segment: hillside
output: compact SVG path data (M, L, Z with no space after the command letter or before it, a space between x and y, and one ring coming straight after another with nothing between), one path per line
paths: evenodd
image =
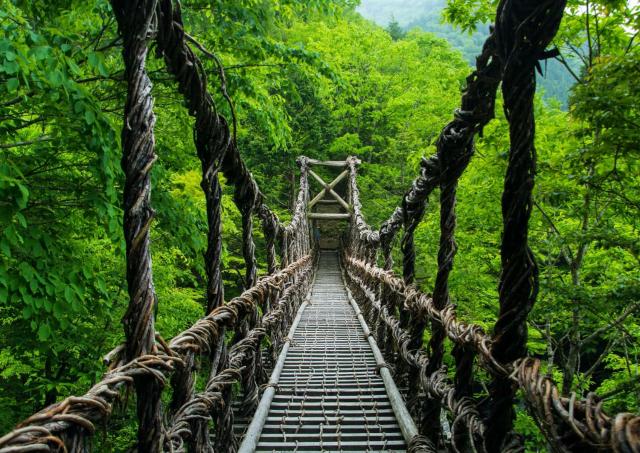
M474 64L476 57L480 52L488 33L488 26L480 24L476 32L470 33L461 31L448 24L443 22L442 12L448 0L362 0L357 10L364 17L375 22L379 25L385 27L392 21L396 21L405 31L416 27L445 39L455 48L459 50L470 64ZM566 108L570 90L575 81L565 67L554 59L543 65L543 75L539 77L540 87L547 100L558 99Z

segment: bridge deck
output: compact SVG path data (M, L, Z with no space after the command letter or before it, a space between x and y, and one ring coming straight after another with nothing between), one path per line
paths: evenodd
M383 381L376 366L376 359L355 312L348 299L335 252L322 252L319 267L311 293L310 302L304 310L293 336L265 422L257 442L256 451L406 451L406 445Z

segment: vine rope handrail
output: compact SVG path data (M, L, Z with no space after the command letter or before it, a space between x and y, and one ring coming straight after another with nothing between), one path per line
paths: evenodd
M586 399L577 399L575 395L563 398L550 377L542 373L540 360L526 357L520 358L510 363L500 363L493 354L494 339L478 325L463 323L457 319L455 307L450 305L441 310L436 308L432 298L413 285L408 285L390 272L346 254L344 261L351 290L358 295L358 301L362 304L370 325L384 324L393 340L393 345L400 355L399 359L420 370L421 383L429 395L444 402L458 423L464 420L466 429L471 424L474 435L483 435L486 431L486 424L468 398L457 398L456 387L443 369L439 369L432 374L426 373L430 355L425 349L415 349L410 346L411 337L409 332L401 327L399 318L388 310L379 295L381 291L401 298L406 308L417 317L423 316L440 324L452 342L473 350L480 357L479 366L492 375L501 376L517 385L524 393L526 399L551 442L561 441L559 451L574 451L582 441L586 443L582 447L625 451L622 446L638 445L640 440L634 434L633 427L640 423L640 418L631 414L619 414L612 418L605 413L595 394L590 394ZM551 434L552 430L558 431L563 426L566 432L561 438ZM384 343L384 339L378 338L378 343Z

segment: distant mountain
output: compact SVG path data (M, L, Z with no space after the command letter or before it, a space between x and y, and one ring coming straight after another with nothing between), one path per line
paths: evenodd
M468 34L442 22L441 14L447 0L362 0L357 10L362 16L384 27L393 21L397 22L403 29L408 30L416 27L445 39L454 47L460 50L470 64L475 64L475 58L479 53L488 34L488 26L480 27L476 33ZM544 76L539 78L539 84L544 93L544 99L556 99L566 106L569 92L574 82L567 70L558 62L554 60L542 63Z
M398 22L401 26L406 27L420 16L426 13L433 11L436 13L439 20L440 12L444 6L445 1L441 0L361 0L361 3L357 10L363 17L373 21L382 26L386 26L390 21L394 20Z

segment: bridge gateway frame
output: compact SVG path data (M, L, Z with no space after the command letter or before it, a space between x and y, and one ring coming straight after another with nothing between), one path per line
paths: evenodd
M340 229L343 229L343 221L351 221L353 208L337 190L338 185L346 181L350 172L348 160L341 161L335 160L320 160L305 158L309 167L308 173L312 180L316 181L320 188L317 192L311 192L312 198L307 208L308 214L313 242L321 249L337 249L340 245ZM330 170L337 170L337 174L328 182L314 170L314 167L323 167ZM356 160L358 166L360 161ZM315 186L310 183L310 187ZM347 186L347 196L349 195Z
M308 218L312 220L350 220L352 212L352 206L343 199L334 189L341 182L349 176L348 161L323 161L312 159L308 159L309 166L322 166L334 168L345 169L329 183L326 183L321 176L320 176L309 167L309 174L319 183L322 188L318 194L309 202L308 209ZM337 204L345 211L341 213L323 213L313 212L313 208L319 204ZM326 195L330 195L333 199L326 199Z

